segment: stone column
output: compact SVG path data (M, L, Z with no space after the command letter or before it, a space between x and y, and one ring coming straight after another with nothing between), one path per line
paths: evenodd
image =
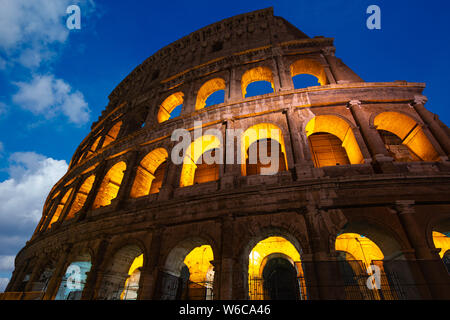
M186 115L191 113L195 111L195 107L196 97L194 91L194 83L192 83L187 86L188 87L184 90L183 105L180 115Z
M274 73L276 73L277 77L279 80L279 91L293 90L294 88L292 77L291 78L289 67L286 67L282 54L282 50L280 47L276 47L272 49L272 51L273 57L276 68L274 69Z
M171 148L168 150L168 154L167 165L164 175L163 181L158 196L158 200L168 200L172 198L174 190L179 186L179 179L183 164L182 163L178 165L171 161L171 153L174 146L177 142L172 142Z
M139 153L136 149L130 152L130 154L127 163L127 167L122 180L121 185L118 191L117 197L113 200L117 205L116 209L120 209L125 205L126 201L129 197L132 186L136 175L137 169L139 165Z
M92 264L91 268L87 274L86 282L83 290L81 300L93 300L95 297L97 279L102 278L102 267L104 259L108 244L108 241L102 240L98 245L95 259Z
M229 300L233 298L233 266L234 262L233 257L233 224L232 217L228 216L223 218L221 222L221 257L219 271L219 299L222 300Z
M106 173L106 163L105 163L98 165L100 166L95 169L95 179L91 189L82 208L77 215L78 216L77 221L80 221L84 219L91 210L96 197L103 180Z
M47 286L47 288L43 298L43 300L53 300L57 293L58 287L65 272L65 267L66 267L71 248L68 244L62 251L62 253L58 261L52 276Z
M331 256L327 243L329 236L328 232L321 226L323 223L320 211L313 205L307 205L306 210L304 214L312 255L310 258L312 262L312 266L307 266L305 271L314 276L315 283L313 287L309 288L312 292L312 296L321 299L330 299L334 300L339 299L345 299L345 294L342 280L337 262L334 257Z
M159 264L159 257L164 230L164 226L158 226L153 232L149 253L147 264L143 266L141 273L141 277L139 287L138 300L150 300L154 298L157 283L157 279L159 272L158 266Z
M384 143L375 127L369 126L369 121L365 113L361 107L361 101L357 100L351 100L348 104L348 108L351 112L356 123L361 130L363 138L369 149L372 156L375 160L384 162L394 160L389 155Z
M289 107L282 112L286 115L287 126L289 133L293 155L295 171L297 180L301 180L302 178L311 177L313 176L313 167L312 162L305 158L305 145L306 144L302 143L301 131L297 124L301 121L295 108Z
M31 291L33 286L33 284L39 277L44 266L45 260L46 262L46 258L45 256L41 256L38 260L34 266L30 275L30 277L26 285L23 290L25 292ZM20 281L24 279L18 279Z
M432 299L450 299L450 281L447 271L438 254L438 250L429 248L425 236L424 227L420 227L415 217L414 200L398 200L396 203L396 207L399 218L405 232L411 245L414 249L416 260L421 270L432 297Z
M231 133L236 133L236 121L229 114L224 121L225 133L223 137L224 139L224 150L223 157L224 155L223 175L221 178L220 185L221 189L227 189L234 188L235 184L235 179L240 176L240 169L238 153L240 151L239 138Z
M426 123L437 142L444 152L448 159L450 156L450 140L448 134L444 130L439 124L436 118L437 116L432 113L425 108L424 105L427 101L427 98L424 96L415 96L412 106L422 119L424 123Z
M228 102L233 102L241 100L242 98L241 79L237 77L236 73L237 73L235 69L234 68L230 68L229 75L229 79L228 84L229 82L228 95Z

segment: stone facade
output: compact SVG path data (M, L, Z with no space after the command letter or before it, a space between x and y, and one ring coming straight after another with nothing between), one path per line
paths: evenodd
M450 278L433 243L432 231L450 232L450 146L449 129L432 113L425 108L424 84L401 81L377 83L365 82L334 55L333 39L321 37L310 38L282 18L274 16L272 9L264 9L230 18L200 29L158 51L130 73L109 96L110 102L74 154L68 171L52 189L45 203L42 219L32 237L16 257L14 273L5 293L43 291L42 299L53 299L69 264L80 256L89 256L92 264L82 294L82 299L110 299L109 288L125 281L132 258L141 253L144 257L137 294L137 299L159 299L164 286L171 286L171 279L161 277L166 271L177 277L171 264L180 264L188 252L201 245L210 245L214 255L214 298L219 299L248 299L248 264L250 249L259 241L270 236L281 236L291 241L301 254L309 299L344 299L345 295L336 268L337 254L333 245L341 232L353 232L365 235L375 242L383 252L385 266L399 262L407 266L417 290L405 298L450 299ZM271 123L282 131L287 170L274 175L242 175L240 163L219 165L219 178L215 181L179 187L183 167L168 160L159 191L133 199L130 195L142 159L153 150L163 147L169 156L175 143L171 139L172 132L178 128L193 129L195 121L202 121L203 130L213 128L225 133L230 128L245 130L260 123ZM309 143L309 124L312 120L340 138L338 132L346 130L342 143L346 147L350 164L316 167ZM411 129L401 138L421 155L421 161L397 161L388 150L377 129L398 132L404 118L411 122ZM247 98L243 96L242 78L246 71L260 67L269 69L274 92ZM197 95L204 83L217 77L225 83L225 102L209 107L196 109ZM180 116L161 122L157 122L162 102L176 92L183 93L183 108ZM322 85L296 89L291 78L296 73L309 73L318 77ZM94 206L99 193L112 194L102 206ZM125 167L115 176L107 174L121 161ZM51 276L42 289L42 274L46 269ZM256 73L249 82L259 79Z

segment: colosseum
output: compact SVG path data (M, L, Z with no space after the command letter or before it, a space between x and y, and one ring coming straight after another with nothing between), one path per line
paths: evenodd
M14 273L1 299L42 300L277 300L361 299L365 300L450 299L450 130L436 115L426 109L425 84L405 81L383 82L366 82L336 56L332 38L308 36L268 8L232 17L195 31L159 50L134 69L109 95L109 103L73 155L68 171L51 190L44 205L42 217L31 238L16 256ZM188 147L179 152L180 137L189 141ZM264 154L278 164L274 170L264 159ZM174 132L185 133L174 140Z

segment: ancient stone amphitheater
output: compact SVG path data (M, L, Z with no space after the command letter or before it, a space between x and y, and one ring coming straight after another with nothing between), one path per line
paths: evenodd
M2 299L409 299L450 299L449 261L450 257L450 147L449 128L425 107L424 84L404 81L384 82L365 82L335 55L333 39L320 36L310 38L269 8L232 17L200 29L159 50L134 69L110 94L109 103L75 152L67 172L52 189L44 205L42 218L31 238L16 257L14 273ZM259 159L251 163L248 156L265 150L267 154L278 154L279 167L271 174L261 174L268 164ZM179 162L173 160L179 140L171 135L181 128L192 140ZM266 93L254 95L249 91L258 84L269 84ZM205 154L223 161L208 163L200 161ZM306 77L313 77L315 84L301 86ZM220 100L211 102L213 94Z

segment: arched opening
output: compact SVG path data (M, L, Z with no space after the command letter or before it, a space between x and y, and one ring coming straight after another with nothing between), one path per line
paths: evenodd
M96 151L98 146L101 139L101 136L98 136L87 152L86 158L88 158L92 156L95 152Z
M296 76L301 75L309 75L314 76L317 80L318 84L323 85L327 85L327 79L326 74L324 69L319 62L311 59L301 59L294 62L290 67L291 77L295 78ZM302 86L298 88L303 88ZM296 89L299 87L295 87ZM294 83L295 85L295 80Z
M329 133L319 132L316 133L312 134L308 137L310 148L314 163L315 168L316 167L333 166L350 164L345 148L342 146L342 142L339 138L332 134Z
M160 272L157 298L164 300L212 300L214 297L213 289L214 275L214 268L211 262L215 259L211 246L206 244L202 239L189 239L184 241L171 250L166 260L164 272Z
M419 289L416 285L415 267L409 264L397 239L384 228L366 221L350 221L336 239L335 245L341 277L347 299L378 300L416 299L420 297Z
M77 193L70 209L66 217L66 220L72 219L75 215L77 213L82 209L87 198L92 188L95 179L95 175L92 174L84 180L83 184L82 184Z
M79 255L70 263L65 272L61 280L59 288L55 297L55 300L80 300L82 295L83 290L86 283L87 275L90 270L92 265L91 260L89 253L85 253Z
M124 175L124 171L126 170L126 166L125 162L121 161L110 168L103 180L100 187L92 208L94 209L110 205L112 200L116 198Z
M176 92L165 99L161 104L158 112L157 119L159 123L166 121L180 115L184 99L184 94L181 92Z
M439 255L443 262L449 274L450 274L450 232L444 233L443 233L435 231L432 232L433 242L436 248L441 249L439 253Z
M202 85L198 92L197 97L195 108L197 111L205 107L220 103L222 103L224 100L225 81L220 78L216 78L209 80Z
M310 87L315 86L319 86L320 84L318 78L315 76L307 74L300 74L293 77L292 78L294 86L294 89L298 89Z
M310 145L311 151L315 159L315 166L323 166L323 164L339 163L345 161L345 159L339 146L339 143L344 148L347 157L350 164L359 164L364 162L362 154L352 130L349 124L344 120L339 117L331 115L321 115L315 117L308 122L305 129ZM312 135L317 133L318 134L311 139L309 137ZM335 140L337 137L340 141ZM324 135L328 133L330 135Z
M282 150L281 144L276 141L277 140L267 139L261 139L256 141L252 143L246 151L249 156L247 157L246 162L246 175L258 175L263 173L268 174L274 174L282 171L286 171L286 166L285 155ZM272 163L265 163L263 159L265 155L272 160L278 161L278 165L272 166ZM252 159L256 158L256 163L252 163ZM279 160L274 160L276 156ZM272 152L272 148L276 149ZM257 155L253 157L252 155ZM262 157L259 155L263 155Z
M276 236L270 236L258 242L252 249L249 255L248 276L249 296L251 300L288 299L298 300L307 298L306 291L306 285L299 252L293 244L284 237Z
M103 277L97 298L101 300L136 300L139 287L140 271L142 269L144 256L141 248L135 245L127 245L116 252Z
M163 148L159 148L152 151L145 156L140 163L138 167L131 191L130 196L134 198L140 197L155 193L158 193L161 187L165 172L168 155L167 151Z
M218 179L219 164L222 158L221 145L220 139L214 135L203 135L192 142L186 151L184 158L180 180L180 187L190 186L196 183L201 183L215 181Z
M48 226L48 229L50 229L54 223L58 221L62 212L73 190L73 188L68 189L57 205L57 207L54 213Z
M380 133L381 138L383 139L387 149L396 161L439 161L439 156L419 124L409 116L396 112L384 112L377 115L374 119L374 125Z
M105 147L111 143L116 139L118 135L122 125L122 121L120 121L113 125L113 126L108 132L105 136L103 144L101 148Z
M241 87L243 98L246 98L251 96L264 94L274 92L274 82L272 72L268 67L257 67L246 71L243 75L241 79ZM252 89L252 92L247 92L247 88L251 83L255 83L260 82L256 87ZM268 86L270 83L270 89Z
M258 174L271 175L288 169L284 139L281 129L275 125L268 123L261 123L248 128L241 137L241 172L243 176L254 174ZM247 169L251 170L248 173Z

